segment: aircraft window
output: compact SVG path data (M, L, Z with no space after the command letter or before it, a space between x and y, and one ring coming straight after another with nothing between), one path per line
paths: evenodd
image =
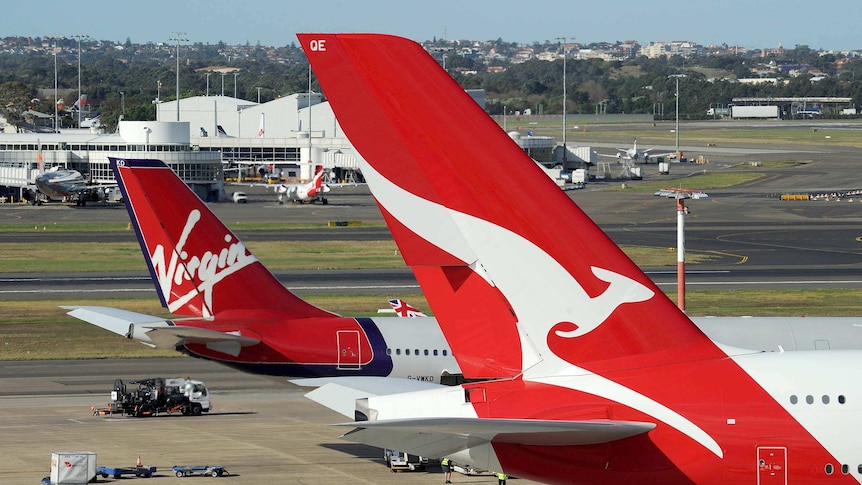
M391 348L387 348L386 353L388 355L392 355L392 350Z
M396 349L396 355L401 355L401 349Z
M806 403L809 404L813 404L814 400L813 396L811 395L807 395L806 398Z
M427 356L429 355L429 350L427 349L424 350L424 355Z
M447 356L447 350L443 349L445 350L442 350L442 354L443 356Z
M405 355L410 355L410 349L405 349Z
M849 465L845 464L842 464L841 467L841 473L845 475L849 474Z
M419 356L420 354L420 353L418 349L414 349L414 353L415 351L414 355Z
M857 466L857 473L862 474L862 464L858 465Z
M834 468L832 464L831 463L825 465L825 472L827 475L831 475L832 474L834 470L832 469Z
M795 395L791 395L790 398L790 403L793 404L797 404L798 402L798 397Z
M438 355L438 350L436 349L433 350L433 355L436 356Z
M829 404L830 400L829 396L827 395L823 395L822 398L822 403L825 404Z
M841 404L845 404L846 400L844 395L839 395L838 398L838 402ZM861 471L860 473L862 473Z

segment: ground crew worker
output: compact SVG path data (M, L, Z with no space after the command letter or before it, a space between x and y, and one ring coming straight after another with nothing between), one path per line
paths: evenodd
M506 485L506 480L507 482L508 475L502 472L497 472L496 474L498 481L498 485Z
M441 468L444 474L444 479L446 484L451 483L451 461L447 458L443 458L441 461Z

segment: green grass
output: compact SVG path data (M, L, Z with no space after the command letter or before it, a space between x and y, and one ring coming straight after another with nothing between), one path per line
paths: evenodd
M622 189L621 186L612 186L605 190L623 190L656 191L665 188L697 189L707 191L710 189L730 187L752 181L763 176L763 173L757 172L740 171L724 172L712 172L708 170L708 165L704 165L704 171L682 179L675 179L671 181L651 181L639 182L636 184L626 184L626 188Z
M167 318L169 315L155 298L147 299L117 299L83 300L0 301L0 356L0 361L20 360L93 359L118 358L175 357L182 355L171 349L155 349L68 316L61 305L108 306ZM388 301L393 295L327 296L306 296L311 303L333 312L348 316L376 316L379 308L389 308ZM399 296L418 308L427 312L428 306L422 294L404 294Z
M154 349L69 317L58 305L68 305L69 301L57 300L37 301L0 301L0 315L5 316L0 323L0 360L83 359L161 357L175 357L181 355L173 350ZM761 290L743 289L718 291L687 291L686 296L687 313L691 316L859 316L862 312L862 289L780 290ZM316 305L344 316L375 316L379 308L388 308L387 299L394 296L381 294L348 296L307 296L307 300ZM110 306L154 315L167 316L156 299L77 300L74 304ZM426 313L431 314L425 299L421 294L398 295ZM672 300L676 302L676 292L666 292Z
M146 266L138 244L133 242L93 243L64 242L62 251L58 251L55 243L0 243L0 273L38 273L42 272L78 274L113 271L134 272L146 272ZM250 250L272 271L370 269L405 268L404 261L394 242L389 241L319 241L312 243L297 241L258 241L246 243ZM655 248L630 246L622 249L640 266L664 266L675 265L675 256L668 254L666 248ZM694 265L708 256L692 254L689 262Z
M683 120L680 125L680 143L684 145L754 145L836 145L862 147L862 130L828 127L828 120L825 127L812 128L788 125L783 121L775 121L774 124L755 128L735 126L733 121L715 121L714 126L689 128ZM671 130L675 125L672 121L656 122L654 126L634 126L630 129L620 129L620 124L612 121L604 121L599 118L595 121L585 122L580 121L568 123L568 134L572 143L585 144L592 142L613 142L629 144L634 137L638 138L639 145L646 146L657 144L666 145L675 143L676 133ZM536 121L524 119L518 123L524 130L528 129L536 135L561 137L561 118L551 117ZM498 117L498 124L503 121ZM857 127L862 128L861 122Z

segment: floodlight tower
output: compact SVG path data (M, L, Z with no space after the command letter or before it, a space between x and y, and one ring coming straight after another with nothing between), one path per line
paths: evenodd
M679 79L687 76L684 74L676 74L668 76L670 78L675 78L676 88L676 92L675 96L676 100L675 115L675 152L678 162L681 157L680 153L679 136Z
M690 212L685 206L684 199L699 199L709 197L706 193L696 189L666 188L655 193L654 195L677 199L677 254L678 276L678 307L685 313L685 249L684 226L685 215Z
M188 39L183 37L187 33L183 32L174 32L175 36L168 40L176 41L176 102L177 106L176 115L176 121L179 122L180 120L180 86L179 82L180 72L180 55L179 57L180 42L184 41L188 41Z
M84 104L81 100L82 93L81 90L81 41L90 38L89 35L77 34L70 37L77 39L78 61L78 128L82 127L81 126L81 114Z
M568 44L568 36L563 36L555 38L563 43L563 84L562 88L563 96L563 104L562 129L563 163L567 162L567 145L566 141L567 121L567 89L566 82L567 68Z

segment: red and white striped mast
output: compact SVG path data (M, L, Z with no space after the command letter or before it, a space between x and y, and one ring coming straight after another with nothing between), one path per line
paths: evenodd
M678 307L685 313L685 239L684 234L685 216L689 211L685 206L685 199L699 199L709 197L706 193L696 189L664 188L653 195L677 199L677 241L678 293Z

